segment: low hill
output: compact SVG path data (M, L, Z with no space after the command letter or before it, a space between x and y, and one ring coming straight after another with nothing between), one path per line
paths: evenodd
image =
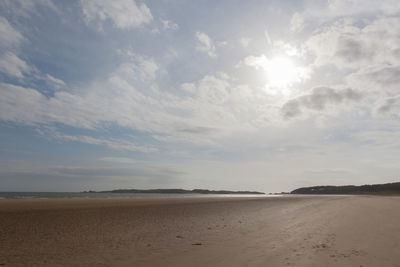
M400 195L400 181L395 183L378 184L355 186L356 185L336 186L321 186L305 187L296 189L291 192L291 194L375 194L396 195Z
M87 193L141 193L172 194L266 194L262 192L252 191L239 191L219 190L197 189L190 190L180 189L115 189L117 190L105 191L84 191Z

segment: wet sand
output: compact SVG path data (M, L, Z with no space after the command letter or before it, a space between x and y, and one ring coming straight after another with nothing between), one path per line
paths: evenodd
M263 198L175 199L69 199L47 200L0 200L0 266L400 266L400 197L362 196L284 196Z

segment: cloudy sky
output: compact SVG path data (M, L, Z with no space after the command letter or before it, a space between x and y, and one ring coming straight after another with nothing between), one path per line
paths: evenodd
M400 133L400 2L396 0L379 1L365 0L244 1L124 0L90 0L68 1L34 0L1 0L0 5L0 191L73 191L124 188L199 188L243 190L258 190L268 192L287 191L302 186L330 184L356 184L390 182L399 179Z

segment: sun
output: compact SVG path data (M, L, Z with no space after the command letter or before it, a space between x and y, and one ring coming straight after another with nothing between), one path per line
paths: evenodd
M297 67L291 58L287 56L277 56L270 59L266 59L263 63L263 68L265 72L268 81L266 85L270 88L281 89L287 89L293 85L293 84L302 80L302 73L301 68Z

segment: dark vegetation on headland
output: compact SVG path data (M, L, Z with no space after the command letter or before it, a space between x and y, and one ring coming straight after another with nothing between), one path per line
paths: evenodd
M105 191L85 191L85 193L141 193L172 194L261 194L266 194L262 192L250 191L238 191L218 190L196 189L191 190L179 189L115 189L117 190Z
M400 195L400 181L395 183L377 184L356 186L352 185L340 186L321 186L305 187L296 189L291 192L291 194L368 194L391 195Z

